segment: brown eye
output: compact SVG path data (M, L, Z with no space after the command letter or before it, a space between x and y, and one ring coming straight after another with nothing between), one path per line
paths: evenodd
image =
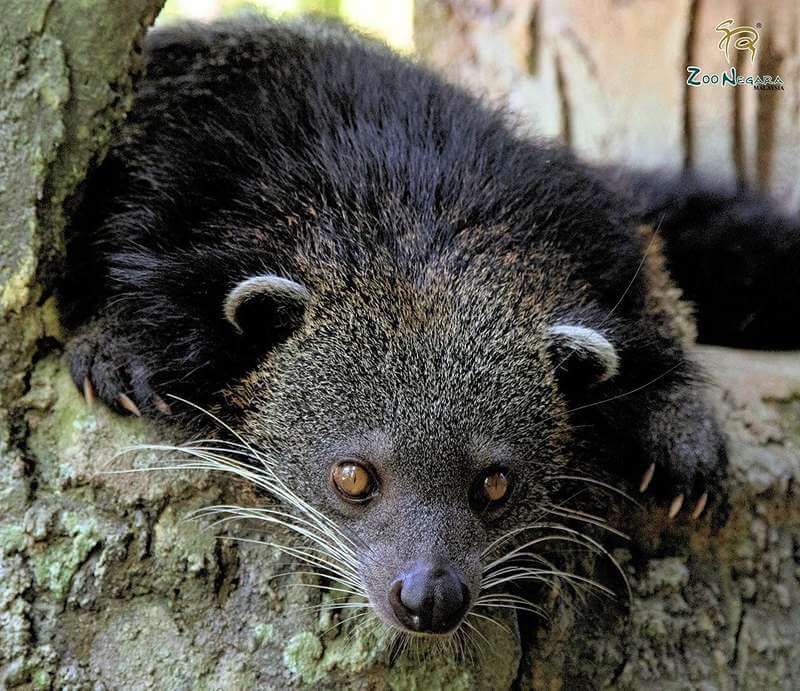
M507 493L509 485L508 478L502 470L498 470L484 477L483 490L484 495L489 502L497 502L503 499Z
M473 484L471 495L471 502L474 509L481 512L498 508L503 504L510 494L511 482L509 473L506 469L495 467L486 470L478 476Z
M331 478L335 487L345 499L353 501L363 501L369 498L374 492L374 482L371 473L361 464L349 460L338 464L333 467Z

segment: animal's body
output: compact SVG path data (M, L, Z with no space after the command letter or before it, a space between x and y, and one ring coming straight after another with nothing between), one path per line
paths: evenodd
M147 42L147 72L118 140L90 186L70 249L70 273L62 300L80 329L69 352L73 376L84 391L119 409L163 416L173 393L212 408L255 448L277 463L290 488L364 546L356 571L379 617L405 629L444 632L456 627L481 590L481 554L492 538L538 520L566 498L567 476L618 477L638 487L641 477L680 521L700 515L707 497L721 498L725 461L724 442L709 411L690 352L694 329L691 313L664 267L657 218L641 213L601 171L591 170L563 149L518 135L506 117L421 67L331 25L280 25L252 22L156 31Z

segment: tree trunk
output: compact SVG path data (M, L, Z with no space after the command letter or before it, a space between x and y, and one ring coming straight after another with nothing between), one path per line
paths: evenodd
M769 192L790 211L800 210L800 49L800 5L792 0L767 0L753 4L736 0L636 0L625 2L612 0L416 0L415 46L429 61L461 83L503 102L529 120L535 133L560 138L589 160L616 161L647 167L681 168L685 164L712 177L732 178ZM689 65L702 67L701 79L735 67L739 76L766 75L782 77L783 90L756 90L750 86L687 85ZM724 35L715 28L727 19L757 27L759 34L753 63L748 52L729 48L728 59L718 44Z
M730 436L734 514L719 535L648 532L617 553L631 580L633 596L628 617L588 609L586 615L555 610L558 617L550 629L483 627L483 656L460 661L452 656L419 661L409 654L393 657L391 647L372 632L335 626L330 615L302 609L320 601L313 589L279 587L288 564L274 548L215 538L215 532L183 519L193 509L221 502L253 503L246 490L215 476L177 471L118 475L106 470L157 465L156 455L113 456L126 445L173 438L174 432L87 406L71 382L61 358L62 337L51 289L62 258L65 218L89 164L101 157L111 130L128 106L141 36L160 5L159 1L14 0L6 15L0 47L0 73L5 79L0 110L0 348L0 478L0 679L9 688L89 688L224 689L307 687L392 689L619 687L790 688L800 686L800 662L792 652L800 647L800 505L794 489L800 473L800 360L793 354L773 355L706 349L703 355L720 384L717 403ZM419 10L433 13L440 31L459 20L444 5ZM481 19L443 41L468 41ZM663 515L639 515L642 525L659 525ZM567 131L583 129L577 114Z

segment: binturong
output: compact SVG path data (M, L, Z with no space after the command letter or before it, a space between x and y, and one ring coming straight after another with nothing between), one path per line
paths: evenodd
M290 527L310 544L291 552L363 602L383 624L407 633L448 635L498 607L538 611L544 586L596 587L576 572L575 553L608 554L602 520L629 494L644 491L666 523L725 520L725 445L705 398L703 375L691 356L696 331L692 308L673 281L670 250L688 227L702 245L704 222L714 228L737 193L718 192L712 206L679 204L681 217L672 217L666 181L588 167L561 146L532 139L503 113L406 58L330 22L275 23L253 19L162 28L150 33L145 46L146 72L110 153L91 178L73 225L60 303L73 333L68 355L73 378L84 394L121 412L160 419L192 433L209 424L220 441L184 446L194 467L219 467L260 487L265 502L237 513ZM741 233L796 232L797 224L772 212L752 213L753 200ZM744 322L732 294L725 329ZM695 284L718 281L712 267Z

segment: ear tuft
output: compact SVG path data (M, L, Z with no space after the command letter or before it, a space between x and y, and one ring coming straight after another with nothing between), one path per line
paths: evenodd
M250 339L282 340L301 325L310 295L305 287L289 279L274 275L260 275L245 279L235 286L226 296L223 307L224 316L238 334L246 336Z
M615 347L601 332L591 328L576 325L560 324L548 329L547 334L558 369L568 373L571 380L576 383L580 379L585 386L609 380L619 372L619 357Z

